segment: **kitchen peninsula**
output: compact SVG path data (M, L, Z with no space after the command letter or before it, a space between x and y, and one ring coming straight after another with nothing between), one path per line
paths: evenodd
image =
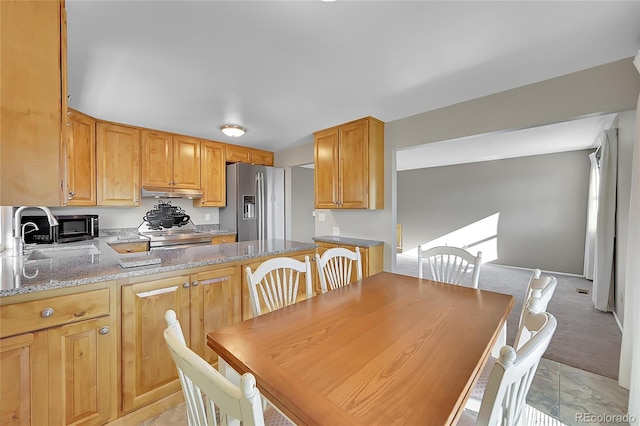
M198 246L120 255L108 245L132 240L113 236L59 246L18 257L1 256L2 285L0 289L0 380L3 398L0 404L0 421L17 418L20 423L41 425L80 424L137 424L181 402L182 396L176 370L162 337L166 309L177 312L190 347L210 362L215 363L218 357L205 344L206 333L251 317L243 270L247 266L255 266L270 257L285 256L301 259L315 254L316 244L281 240L254 241ZM71 256L74 246L79 255Z

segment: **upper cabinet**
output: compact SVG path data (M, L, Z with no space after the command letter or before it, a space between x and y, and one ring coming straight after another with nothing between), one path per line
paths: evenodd
M314 153L315 179L315 207L330 209L384 209L384 123L371 117L361 119L314 133L315 140Z
M71 206L96 206L96 171L95 130L96 120L86 115L69 109L67 127L67 145L66 149L67 157L66 169L67 173L67 203Z
M97 204L108 206L140 206L140 131L136 128L108 123L98 122L96 126L97 168Z
M201 189L203 194L202 198L193 200L193 205L197 207L222 207L226 206L226 173L225 150L225 145L221 143L202 141L201 146Z
M226 162L233 163L239 162L244 163L262 165L273 166L274 160L274 156L273 152L255 149L247 147L227 144L226 147Z
M201 145L199 139L156 131L142 130L142 186L149 187L191 189L200 189L200 167Z
M26 1L0 1L0 15L2 20L0 43L0 79L2 86L0 101L1 142L0 147L0 205L36 205L57 206L65 204L64 163L65 159L64 148L66 125L64 125L67 107L66 86L66 19L63 1Z

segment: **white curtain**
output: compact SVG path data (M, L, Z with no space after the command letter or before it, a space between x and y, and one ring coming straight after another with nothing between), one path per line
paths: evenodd
M599 169L598 162L595 151L594 153L589 154L590 166L589 185L588 190L587 221L587 225L585 243L584 270L585 279L593 280L594 274L595 243L596 237L598 204L599 180Z
M624 320L619 375L619 384L629 389L628 415L635 417L636 421L640 421L640 114L640 99L639 97L636 113L636 131L633 151L632 174L629 214L626 275ZM640 73L640 51L633 62Z
M599 187L596 236L595 241L595 246L592 299L596 309L603 311L612 311L614 306L614 258L616 214L617 166L617 129L613 128L604 132L603 142L600 148L599 171Z

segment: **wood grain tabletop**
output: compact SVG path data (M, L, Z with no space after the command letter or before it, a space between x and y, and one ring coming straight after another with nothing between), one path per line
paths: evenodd
M451 285L392 273L382 272L350 285L211 333L207 337L208 345L240 373L249 372L255 375L260 391L297 424L306 425L400 424L407 425L447 425L456 421L513 305L513 296Z

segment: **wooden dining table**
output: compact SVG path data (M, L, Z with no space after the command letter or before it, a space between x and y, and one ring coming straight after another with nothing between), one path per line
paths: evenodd
M513 305L513 296L441 283L388 272L383 272L349 285L311 298L282 309L209 333L206 344L239 373L252 372L262 394L295 423L301 425L446 425L455 423L478 376L487 360Z

